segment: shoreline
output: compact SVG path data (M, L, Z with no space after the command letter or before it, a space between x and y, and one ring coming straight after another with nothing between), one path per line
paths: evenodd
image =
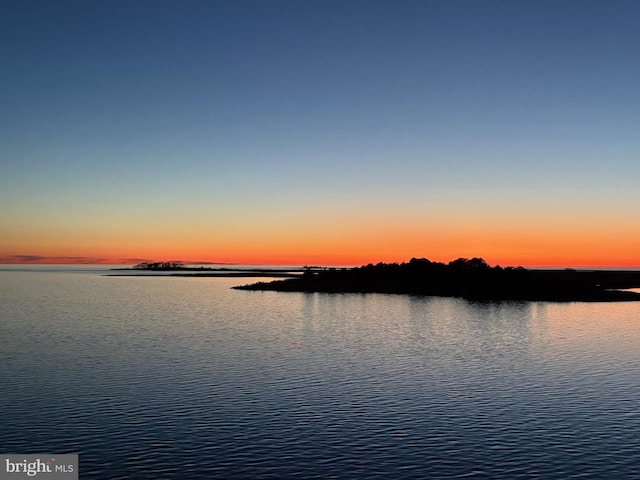
M183 277L220 278L259 278L263 277L276 278L293 278L298 277L303 273L296 273L278 272L275 271L271 272L220 272L198 273L160 273L156 272L150 273L135 273L127 274L123 273L117 274L107 274L101 275L108 277L151 277L155 278L162 277Z
M363 267L341 268L304 267L287 269L271 268L234 269L226 267L218 268L135 269L131 268L114 269L102 276L121 277L243 278L269 278L274 280L230 287L237 290L318 293L383 293L465 298L469 300L492 301L607 302L630 301L640 301L640 293L629 290L640 288L640 270L627 270L527 269L520 267L490 267L481 259L459 259L448 264L431 262L425 259L412 259L409 263L368 265Z
M322 293L371 293L402 294L447 297L456 297L480 301L538 301L561 302L601 302L640 301L640 293L629 290L640 288L640 271L624 270L534 270L517 267L490 267L481 259L459 259L448 264L436 263L423 259L412 259L409 263L368 265L347 270L308 271L296 278L257 283L231 287L238 290Z
M301 268L266 268L236 269L224 267L220 268L200 268L182 267L184 268L166 269L146 269L122 268L110 269L109 272L129 272L127 273L107 273L102 276L117 277L194 277L213 278L217 277L226 278L258 278L262 277L275 278L293 278L301 276L305 270Z

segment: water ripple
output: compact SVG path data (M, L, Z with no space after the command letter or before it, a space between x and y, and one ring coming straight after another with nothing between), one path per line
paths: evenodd
M382 295L285 294L228 290L232 282L222 279L103 278L87 274L0 272L1 392L0 448L4 451L80 453L81 479L161 478L250 479L274 478L517 479L640 478L640 408L640 352L640 313L633 304L473 304L461 300Z

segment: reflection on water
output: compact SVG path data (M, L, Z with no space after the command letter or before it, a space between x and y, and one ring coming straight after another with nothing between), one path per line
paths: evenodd
M640 378L640 313L636 304L471 303L464 300L393 295L336 295L240 291L228 289L238 281L216 278L109 278L92 273L36 272L0 272L0 390L0 450L15 452L80 452L81 478L459 478L635 478L639 477Z

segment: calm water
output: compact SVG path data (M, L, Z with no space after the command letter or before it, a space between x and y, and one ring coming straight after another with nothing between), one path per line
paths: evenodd
M640 304L469 303L464 300L383 295L337 295L234 291L228 287L251 279L217 279L104 277L89 268L71 272L56 267L46 271L16 269L0 271L0 453L80 453L80 478L249 479L274 478L378 478L411 479L490 478L503 479L640 478Z

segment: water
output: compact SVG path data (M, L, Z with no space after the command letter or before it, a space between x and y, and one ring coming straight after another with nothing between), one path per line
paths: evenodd
M79 453L81 479L161 478L166 479L358 478L413 479L490 478L503 479L640 478L640 308L638 304L471 303L458 299L381 295L337 295L239 291L228 288L252 279L103 277L92 266L68 271L61 267L45 269L24 268L0 270L0 453Z

